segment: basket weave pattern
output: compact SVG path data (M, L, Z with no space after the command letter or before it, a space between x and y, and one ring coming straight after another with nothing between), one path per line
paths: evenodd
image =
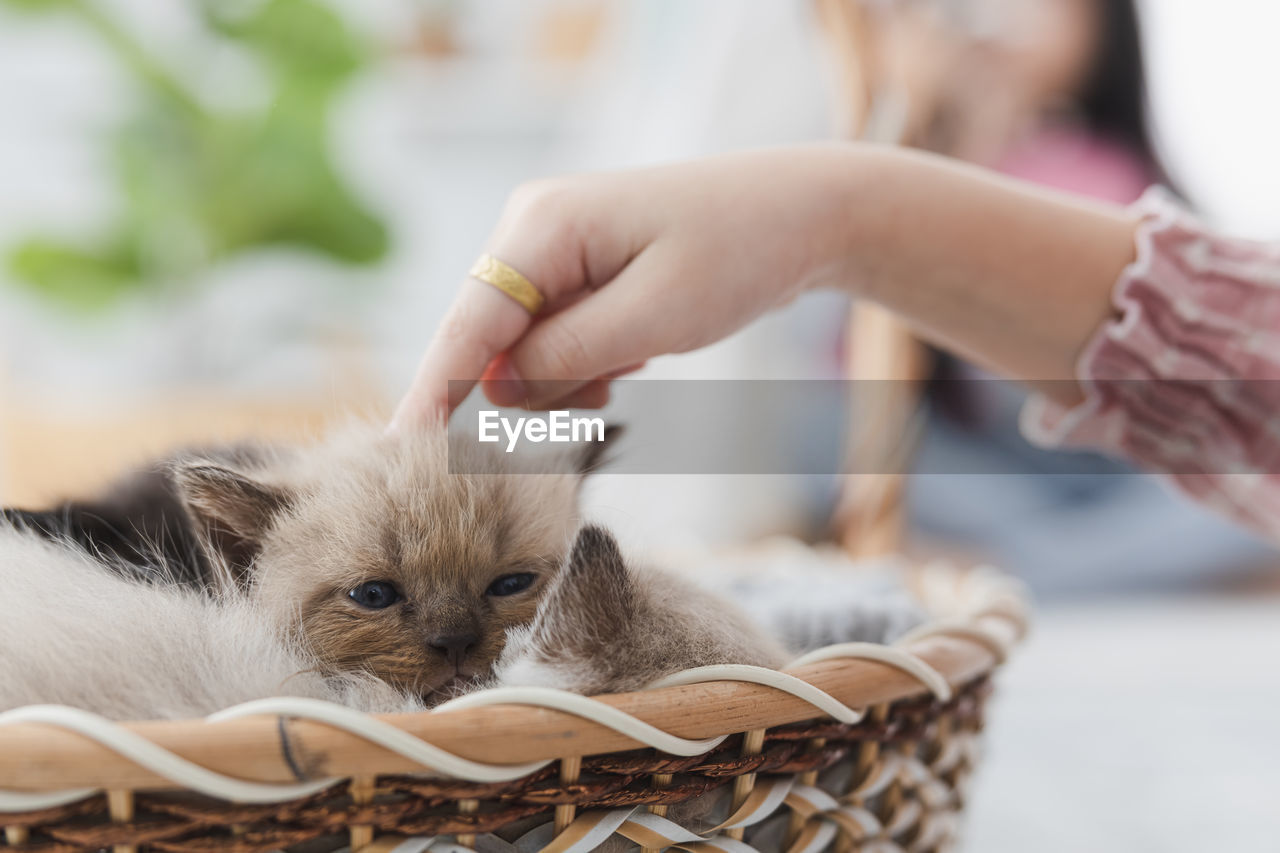
M470 694L425 714L371 715L311 700L281 698L247 703L204 720L119 724L73 709L37 705L0 714L0 853L195 851L316 853L346 849L375 852L585 853L603 844L717 853L940 851L954 841L967 777L975 761L990 677L1025 629L1025 603L1017 588L987 573L921 572L922 602L949 601L953 612L886 646L855 642L811 652L782 672L751 667L710 667L679 673L647 691L590 698L543 688L502 688Z
M910 700L876 708L868 720L855 725L816 721L767 730L758 749L749 749L748 736L733 737L705 755L680 758L643 749L583 759L572 781L565 781L563 762L511 782L486 784L393 775L345 783L296 801L265 805L239 805L204 797L163 793L136 795L131 819L113 821L106 794L49 810L3 815L7 837L0 849L37 853L71 853L126 845L159 851L213 851L255 853L319 841L308 850L346 847L354 831L380 840L379 850L398 836L477 835L572 809L575 817L596 811L639 807L668 808L734 784L741 800L759 780L785 780L812 787L819 774L843 766L851 782L840 802L846 814L823 813L802 797L789 797L773 819L786 812L788 848L796 848L828 821L842 831L851 849L936 851L952 840L989 684L977 678L948 701Z

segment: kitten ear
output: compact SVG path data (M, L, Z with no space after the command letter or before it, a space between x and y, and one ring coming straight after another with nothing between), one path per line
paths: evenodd
M213 461L196 459L181 462L173 470L174 481L206 549L227 562L238 580L250 567L261 547L261 541L278 514L286 510L291 502L290 495L281 488L261 482L250 474Z
M643 606L643 593L625 564L615 539L601 528L589 526L580 531L569 558L539 606L534 624L511 635L495 671L497 685L551 686L588 695L640 686L631 676L637 665L630 653L644 644L636 642L636 633L650 629L647 610Z
M611 461L607 454L615 448L618 440L625 432L625 427L617 424L610 424L605 427L601 441L589 441L580 449L576 450L576 455L573 461L576 472L584 477L593 473ZM607 533L600 531L606 538Z
M615 539L601 527L587 526L578 534L567 563L539 608L534 633L545 654L555 657L581 657L598 660L597 650L603 645L617 639L635 618L636 595L632 580Z
M576 539L565 570L560 579L561 592L566 605L584 610L596 610L608 616L617 613L629 616L634 595L630 576L615 538L600 526L588 525L581 530Z

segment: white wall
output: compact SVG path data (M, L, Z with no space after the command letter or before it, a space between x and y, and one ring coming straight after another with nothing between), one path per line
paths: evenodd
M1238 234L1280 240L1280 38L1280 3L1269 0L1144 0L1141 8L1146 17L1152 95L1158 134L1172 170L1213 219Z

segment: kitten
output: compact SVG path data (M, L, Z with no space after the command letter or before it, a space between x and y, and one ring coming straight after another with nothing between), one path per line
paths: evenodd
M709 590L662 571L627 566L613 538L595 526L578 531L577 502L583 476L598 465L604 444L535 461L504 459L509 474L483 476L454 474L473 454L494 452L465 437L450 439L442 430L391 437L370 426L308 448L239 448L188 457L145 473L101 501L67 505L50 513L8 513L26 532L0 524L0 595L9 617L0 626L0 708L35 701L70 703L120 718L195 716L258 696L285 693L325 698L373 711L426 706L481 686L540 684L586 694L630 691L682 669L725 662L780 667L787 653L744 614ZM168 539L150 542L157 529Z
M494 684L517 686L548 686L588 695L638 690L667 675L694 667L731 663L779 668L787 658L786 651L733 605L709 591L669 573L649 568L640 569L627 566L615 540L600 527L588 526L580 532L564 569L553 582L530 626L514 630L494 670Z
M337 702L372 712L416 710L421 704L380 681L359 674L321 675L317 661L294 639L271 628L256 606L240 593L214 597L182 586L142 582L123 573L103 571L100 558L72 543L56 542L0 522L0 587L5 603L0 635L0 710L36 703L56 703L87 709L117 720L172 719L203 716L244 701L278 695L300 696Z
M0 584L13 605L0 630L0 709L35 703L69 704L122 720L202 716L240 702L276 694L326 699L372 712L419 709L429 705L365 674L366 666L338 667L322 662L302 639L277 629L262 598L236 589L213 596L178 585L149 582L102 569L99 560L74 544L55 542L0 524ZM613 538L596 526L581 530L561 571L551 579L531 625L513 629L492 675L460 687L458 693L485 686L542 684L585 694L636 690L669 673L716 662L780 666L785 653L734 608L711 593L662 572L628 569Z
M486 677L505 646L507 631L531 623L540 600L560 568L578 525L578 497L584 474L595 467L606 445L597 442L564 454L509 462L506 475L452 474L475 455L500 453L465 436L451 438L441 430L391 436L366 429L253 466L230 466L216 461L188 460L175 469L175 479L206 548L223 556L275 623L298 631L315 655L333 671L363 670L432 703Z
M546 686L589 695L640 690L665 676L691 668L720 664L745 664L777 668L788 658L784 650L729 602L688 580L648 567L632 567L625 562L614 539L600 527L587 526L579 533L568 561L542 601L532 625L513 631L488 686ZM696 800L671 806L667 816L681 825L703 833L728 815L732 787L727 785ZM615 835L596 848L603 853L615 853L635 849L634 843ZM497 833L510 842L538 822L533 820Z
M718 593L732 591L734 573L724 566L720 577L704 577L701 563L684 577L647 567L627 566L613 538L599 528L587 527L580 532L567 563L542 602L532 626L515 630L495 668L494 686L548 686L590 695L643 689L663 677L690 668L720 664L750 664L778 669L790 657L769 628L791 628L782 637L801 646L811 642L887 641L900 619L911 623L916 618L904 598L875 594L879 588L847 575L825 577L828 582L804 593L776 597L772 617L762 597L756 613L767 617L758 622ZM729 817L733 802L733 785L725 784L695 799L669 806L665 817L696 833L705 834ZM776 815L746 830L745 841L755 849L783 849L791 826L785 813ZM839 617L828 607L829 622L799 630L806 616L820 614L824 597L836 594L841 608L856 605ZM637 849L632 841L615 834L594 848L601 853L620 853ZM509 842L535 827L540 818L499 831L499 837ZM848 779L820 784L832 791L847 789ZM755 591L777 595L779 588L765 584ZM811 573L791 581L801 585L817 578ZM778 566L782 575L797 562L792 559Z
M47 510L0 509L0 520L53 541L71 543L99 558L103 567L139 578L148 578L202 589L215 586L214 567L200 543L171 471L174 460L165 460L130 473L107 487L102 494L91 499L67 501ZM252 465L266 458L268 451L263 447L245 444L202 451L199 456L234 465Z
M488 676L510 629L527 625L564 559L578 525L578 495L584 476L595 468L619 429L607 430L604 441L578 446L568 453L503 458L498 449L439 429L389 436L369 425L336 436L315 447L232 449L183 458L144 474L98 501L68 505L47 513L9 514L37 534L79 542L101 556L104 565L148 578L170 580L215 594L244 590L276 629L296 633L326 672L365 672L434 703ZM456 470L505 470L500 476L450 473L451 457ZM149 539L158 529L165 535L159 544Z

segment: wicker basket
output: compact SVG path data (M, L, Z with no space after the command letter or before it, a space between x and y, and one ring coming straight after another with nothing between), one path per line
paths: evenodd
M952 841L993 672L1024 628L1024 602L1016 586L992 573L936 568L914 574L924 603L946 601L948 612L892 647L857 644L832 647L801 659L784 674L750 667L718 667L681 674L655 690L591 698L531 687L476 693L427 713L373 716L311 700L283 699L249 703L206 720L117 724L72 709L38 706L0 714L0 849L25 851L191 851L503 849L585 852L615 835L646 848L749 850L741 839L775 850L939 850ZM697 833L676 821L694 803L705 803L718 825Z

